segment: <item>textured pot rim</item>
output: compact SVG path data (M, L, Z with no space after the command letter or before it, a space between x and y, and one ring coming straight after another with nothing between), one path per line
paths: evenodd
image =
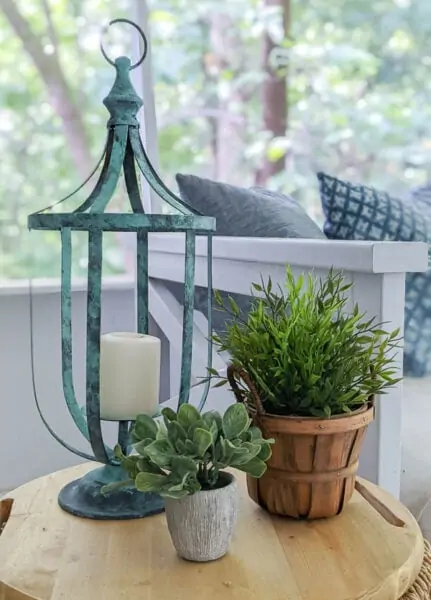
M193 494L190 495L192 496L201 493L215 492L223 490L229 487L233 484L236 483L236 477L231 473L227 471L220 471L220 475L222 475L228 479L228 482L224 485L220 487L217 487L209 489L203 489L199 490Z
M202 494L214 493L221 492L231 487L236 484L237 480L234 474L227 471L221 471L220 473L224 475L228 480L226 484L221 487L218 487L210 489L202 489L197 491L192 494L187 495L177 499L170 498L166 498L165 501L172 501L173 503L182 501L193 498L195 496Z
M298 435L320 434L326 435L359 429L369 425L374 419L375 408L373 397L369 402L362 407L350 413L338 415L329 418L309 417L305 417L285 415L277 415L269 413L258 413L252 410L251 415L268 433L290 433Z

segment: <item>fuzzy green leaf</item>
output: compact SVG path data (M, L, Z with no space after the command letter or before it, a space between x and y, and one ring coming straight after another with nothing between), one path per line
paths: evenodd
M203 413L201 417L204 422L209 430L214 423L217 427L217 429L221 430L222 426L222 419L219 413L215 411L208 411L204 413Z
M212 443L212 436L210 432L206 430L201 428L196 428L193 433L193 442L196 447L198 456L203 457L208 449Z
M157 435L158 429L157 425L153 418L147 415L143 414L137 416L133 429L133 439L137 442L142 440L148 438L155 440Z
M241 448L235 450L230 460L229 465L235 468L241 468L241 466L248 464L254 458L253 454L249 453L246 448Z
M143 455L147 446L153 442L154 440L150 438L147 438L143 440L132 445L134 449L139 455Z
M138 460L139 462L139 455L132 455L125 457L121 460L121 465L131 479L134 479L139 471Z
M196 461L189 457L185 456L175 456L172 460L172 473L182 479L187 475L197 473L198 467Z
M136 477L135 482L135 486L138 491L143 492L158 492L166 482L166 475L163 475L145 472L140 472Z
M179 423L187 430L194 423L200 419L200 414L198 410L192 405L188 404L183 404L179 409L177 417Z
M221 437L219 441L219 446L218 451L217 462L218 462L226 466L230 464L231 459L235 450L235 446L228 440L222 437Z
M156 440L160 440L165 439L168 437L167 428L164 422L159 422L157 423L158 427L158 430L156 436Z
M248 428L250 420L248 416L247 411L243 404L239 403L229 406L224 414L222 420L222 426L224 434L227 439L232 439L237 437Z
M245 472L254 478L259 478L266 472L267 466L264 461L256 457L247 463L243 465L238 465L238 469Z
M168 426L169 423L177 420L177 413L172 409L168 407L166 407L161 410L161 414L163 417L165 425Z
M220 431L218 427L216 422L213 422L210 427L210 432L212 437L212 441L214 445L217 441Z
M173 447L170 442L166 439L162 440L157 440L153 442L145 448L145 456L158 466L162 468L164 467L168 467L171 463L173 456L175 456L175 451Z
M201 418L199 420L192 424L189 428L187 432L187 436L189 439L193 439L194 431L199 428L202 429L209 431L210 428L208 426L205 421Z
M265 443L261 446L260 451L257 456L259 459L265 462L271 457L272 453L272 449L269 443Z
M181 441L182 440L177 440L176 444L176 448L178 452L180 455L184 455L187 454L187 448L185 442Z
M168 440L175 448L179 449L178 441L185 442L186 438L187 438L187 434L185 430L181 424L177 421L172 421L167 424Z
M112 492L126 487L130 487L134 485L134 480L132 479L127 479L129 480L125 480L118 482L113 482L109 484L103 485L100 489L101 494L105 496Z
M125 459L126 457L123 452L119 444L117 444L114 448L114 457L120 460Z
M192 456L199 456L199 454L198 449L194 443L194 442L189 439L188 438L185 442L185 453Z
M260 429L257 427L253 426L249 428L248 432L248 436L250 440L257 440L262 439L262 433Z
M137 463L138 470L144 472L155 473L160 474L164 474L163 470L152 462L152 461L147 458L139 458L138 456L139 459Z
M252 458L259 455L259 454L261 450L261 443L258 443L244 442L241 447L246 449Z

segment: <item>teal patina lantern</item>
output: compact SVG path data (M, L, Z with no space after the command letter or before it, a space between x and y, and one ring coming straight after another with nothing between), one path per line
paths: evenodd
M75 211L65 213L53 212L51 207L30 215L27 221L30 229L58 231L61 237L61 298L62 374L64 395L69 412L84 438L90 443L94 455L82 452L63 441L50 427L41 415L50 432L62 445L82 458L104 464L79 480L70 483L60 491L59 504L63 509L75 515L97 519L125 519L141 517L163 511L163 503L159 495L137 493L132 487L120 488L105 495L101 493L101 487L127 478L115 458L113 452L103 441L100 404L101 324L102 242L104 232L127 232L136 236L137 310L136 335L148 335L149 314L148 309L148 234L152 232L183 232L185 236L185 250L183 336L179 405L189 402L191 379L196 235L207 236L208 250L208 314L210 327L211 313L211 251L212 233L215 229L215 220L201 215L185 203L165 186L151 164L141 140L137 115L143 103L131 84L130 71L143 63L147 50L147 43L144 33L137 25L126 19L116 19L109 24L128 23L137 29L143 40L143 54L134 66L127 57L119 57L114 62L109 59L101 45L103 56L115 67L116 76L113 86L104 103L110 114L107 137L100 177L87 199ZM86 332L86 410L82 412L75 395L72 370L71 269L72 261L72 236L74 231L88 231L88 288ZM143 176L154 191L177 214L144 214L138 175ZM124 213L107 212L108 205L123 175L132 212ZM124 452L129 453L131 449L129 436L133 420L118 420L118 441ZM202 407L208 392L208 382L201 401ZM207 356L210 363L211 347Z

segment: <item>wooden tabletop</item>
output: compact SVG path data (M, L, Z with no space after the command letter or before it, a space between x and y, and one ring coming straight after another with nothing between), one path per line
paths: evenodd
M420 569L423 552L423 540L417 523L406 508L375 486L362 481L367 491L398 518L398 525L392 524L357 492L342 515L328 520L302 522L269 516L248 498L243 477L238 475L242 495L240 516L230 553L218 561L204 564L189 563L178 558L171 543L163 514L133 521L100 522L77 518L63 512L57 505L57 493L65 483L82 475L95 465L85 465L61 471L26 484L10 494L14 501L10 516L0 537L0 600L194 600L380 600L393 600L400 597L410 586Z

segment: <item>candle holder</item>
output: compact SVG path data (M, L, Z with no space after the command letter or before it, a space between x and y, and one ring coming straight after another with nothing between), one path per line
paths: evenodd
M113 450L106 446L103 440L100 412L100 354L101 322L102 242L104 232L127 232L137 236L136 265L137 334L147 334L149 317L148 306L148 233L153 232L164 233L185 232L184 307L180 387L178 406L189 401L191 381L196 236L206 236L208 247L208 304L209 334L211 330L211 308L212 286L211 277L212 233L215 229L215 222L213 218L203 216L184 202L166 187L151 164L141 140L137 116L143 102L134 89L130 77L130 71L142 64L147 52L147 41L141 27L126 19L115 19L108 24L127 23L138 31L143 41L143 54L134 65L124 56L111 61L101 44L101 51L106 60L115 67L116 77L113 86L104 103L110 114L105 150L98 166L103 163L99 178L93 190L82 204L72 212L61 213L52 210L59 202L29 216L28 221L29 229L59 231L61 238L61 334L63 391L68 410L82 435L90 444L94 454L88 454L68 444L55 433L43 416L35 389L36 404L43 422L55 439L70 451L81 457L105 465L66 485L59 494L59 504L66 511L74 515L96 519L129 519L143 517L163 511L163 502L158 495L138 492L132 487L120 488L103 496L101 489L104 485L126 480L127 476L114 456ZM81 410L75 395L72 368L71 269L72 265L72 236L74 231L88 231L88 278L86 336L86 410ZM144 214L138 179L138 171L154 191L176 214ZM123 172L131 213L111 213L106 211ZM130 434L133 421L118 421L118 443L126 454L131 452ZM209 385L207 381L200 406L204 405ZM209 340L208 367L211 361L211 344ZM84 186L80 186L68 199Z

